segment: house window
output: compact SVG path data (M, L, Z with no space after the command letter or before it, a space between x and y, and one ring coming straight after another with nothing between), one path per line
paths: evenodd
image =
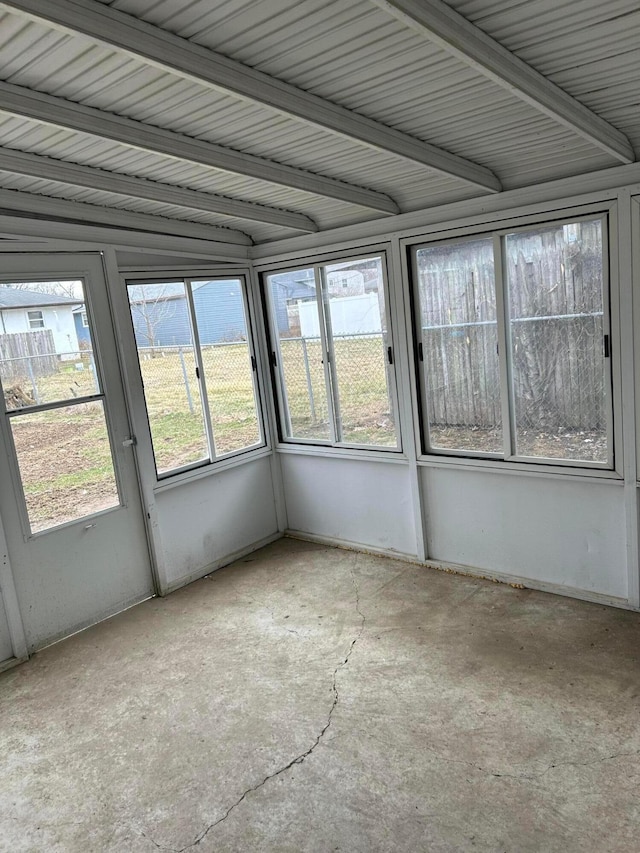
M413 252L416 315L415 325L423 404L424 443L426 452L499 457L514 460L606 467L613 467L612 428L606 274L606 219L598 217L521 229L452 242L416 247Z
M281 436L284 441L399 450L393 355L387 310L385 260L382 255L269 274L265 280L270 308L271 336L280 414Z
M258 406L256 364L249 324L245 283L243 279L204 279L128 282L128 296L138 354L157 473L161 477L263 446L265 442Z
M81 313L81 324L83 328L88 328L89 326L87 312L86 310L82 310Z
M45 325L43 316L43 312L39 310L32 310L27 312L28 323L30 329L41 329L45 328Z

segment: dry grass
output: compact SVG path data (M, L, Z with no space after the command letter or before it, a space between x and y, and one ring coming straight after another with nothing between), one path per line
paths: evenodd
M117 503L110 450L101 405L89 404L12 418L13 429L32 528L38 531ZM193 352L158 351L154 357L142 356L140 364L158 472L164 472L208 458L199 387L196 377ZM343 435L345 441L380 446L395 446L396 439L387 390L386 363L380 337L336 342L336 363ZM253 375L246 343L203 348L203 359L217 456L260 444L261 434L254 394ZM330 434L321 348L318 343L309 342L307 353L314 408L312 412L300 342L285 342L283 348L284 368L294 436L327 439ZM62 362L56 375L38 378L38 399L44 403L95 393L96 385L87 356L75 362Z

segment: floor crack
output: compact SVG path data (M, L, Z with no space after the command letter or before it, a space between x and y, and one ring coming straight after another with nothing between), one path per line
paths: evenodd
M146 838L158 849L170 853L182 853L198 846L212 830L225 821L236 808L251 794L257 791L271 780L286 772L295 765L300 765L311 755L322 740L331 725L334 711L339 702L340 696L337 684L338 675L341 670L348 665L351 656L356 645L362 636L365 628L366 618L360 607L360 598L359 589L353 567L351 567L350 572L355 594L355 608L361 620L360 627L355 637L351 640L344 658L338 663L333 672L332 685L333 700L328 713L326 722L310 747L298 755L288 763L274 772L268 775L259 783L246 789L242 794L225 812L219 819L207 826L193 842L181 848L172 848L161 845L143 831L142 835ZM359 555L356 554L354 565L357 565Z
M448 758L443 756L433 749L426 748L440 759L448 763L463 764L488 775L497 778L510 778L528 781L538 779L545 775L552 770L564 766L588 766L613 760L622 757L636 757L640 754L640 750L628 752L620 752L586 761L561 761L550 764L545 769L535 773L502 773L489 770L476 763L461 759Z

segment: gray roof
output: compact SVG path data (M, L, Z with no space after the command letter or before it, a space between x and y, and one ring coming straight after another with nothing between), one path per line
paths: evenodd
M43 293L0 285L0 308L19 308L42 307L58 305L78 305L83 303L83 300L69 297Z

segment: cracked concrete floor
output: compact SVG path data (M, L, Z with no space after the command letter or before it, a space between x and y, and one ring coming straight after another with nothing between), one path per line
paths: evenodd
M149 601L36 655L29 663L0 675L0 851L140 851L285 851L496 851L550 853L637 851L640 802L640 615L434 571L396 561L289 540L283 540L164 599Z

